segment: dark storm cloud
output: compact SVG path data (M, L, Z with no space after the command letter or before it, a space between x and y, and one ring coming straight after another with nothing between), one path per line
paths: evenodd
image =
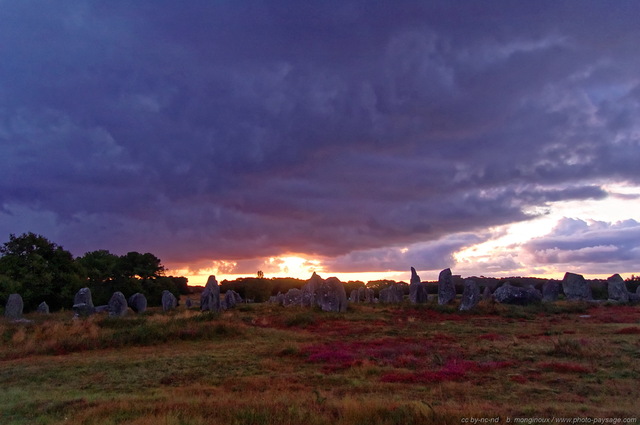
M530 218L526 211L555 201L606 197L600 184L617 180L639 184L640 146L635 118L640 110L636 18L639 7L635 2L566 4L497 2L452 4L448 2L186 2L86 2L1 2L0 15L0 232L40 231L78 254L90 249L149 250L172 262L258 258L290 252L336 257L335 268L366 268L360 253L373 254L370 266L384 269L400 262L380 259L389 248L439 240L455 233L479 232L488 227ZM451 251L433 255L444 261Z

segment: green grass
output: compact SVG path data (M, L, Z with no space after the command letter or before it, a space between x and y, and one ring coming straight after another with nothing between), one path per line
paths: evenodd
M578 303L514 307L482 302L474 312L457 313L454 306L409 306L355 305L346 314L328 314L317 311L257 304L219 314L180 310L166 315L155 309L143 315L116 319L98 316L83 320L71 320L69 312L30 317L35 323L24 325L0 320L0 424L208 424L459 424L462 417L635 417L639 415L640 345L636 329L640 324L640 307L590 306Z

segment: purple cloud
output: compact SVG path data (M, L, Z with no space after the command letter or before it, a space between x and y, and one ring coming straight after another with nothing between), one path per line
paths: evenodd
M531 240L525 245L525 249L532 254L536 262L540 265L560 265L577 267L581 269L592 270L598 270L602 273L610 272L612 267L616 267L626 270L633 270L637 265L640 258L640 250L636 244L640 235L640 223L634 220L630 220L614 223L610 223L599 221L586 221L578 219L563 218L549 235Z
M168 262L199 265L212 260L248 261L293 252L326 258L335 269L408 267L402 262L433 258L445 263L460 242L448 243L450 235L483 235L489 227L530 219L529 211L561 200L606 199L606 182L640 183L640 138L635 118L640 112L640 87L637 83L637 4L520 4L505 2L458 7L446 2L329 2L311 6L282 1L274 2L176 5L145 1L133 4L86 1L47 5L25 0L0 9L0 54L0 233L40 232L78 254L101 247L120 253L132 250L152 251ZM553 260L553 248L531 246L544 262ZM397 253L402 246L416 247L417 258ZM593 249L574 259L596 258Z

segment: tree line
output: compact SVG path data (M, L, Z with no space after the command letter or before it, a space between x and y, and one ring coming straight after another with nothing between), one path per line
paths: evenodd
M9 295L16 292L22 296L26 311L34 310L42 300L46 302L52 311L71 307L75 293L82 287L90 287L95 305L107 304L114 291L119 291L128 297L137 292L143 293L147 298L150 305L160 305L162 290L169 290L177 297L188 292L187 278L183 277L166 276L161 260L151 253L129 252L121 257L106 250L90 251L75 259L71 253L43 236L29 232L18 236L11 234L9 240L0 247L0 305L4 306Z

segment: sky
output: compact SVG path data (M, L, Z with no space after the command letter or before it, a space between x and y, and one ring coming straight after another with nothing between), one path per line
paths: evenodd
M121 255L132 250L156 254L172 274L189 276L191 284L203 284L210 273L221 279L257 274L308 278L313 271L347 280L389 278L408 281L412 265L426 281L447 267L464 276L562 276L566 270L591 276L640 274L640 60L639 1L311 1L238 1L0 0L0 240L29 231L41 234L78 256L102 248Z

